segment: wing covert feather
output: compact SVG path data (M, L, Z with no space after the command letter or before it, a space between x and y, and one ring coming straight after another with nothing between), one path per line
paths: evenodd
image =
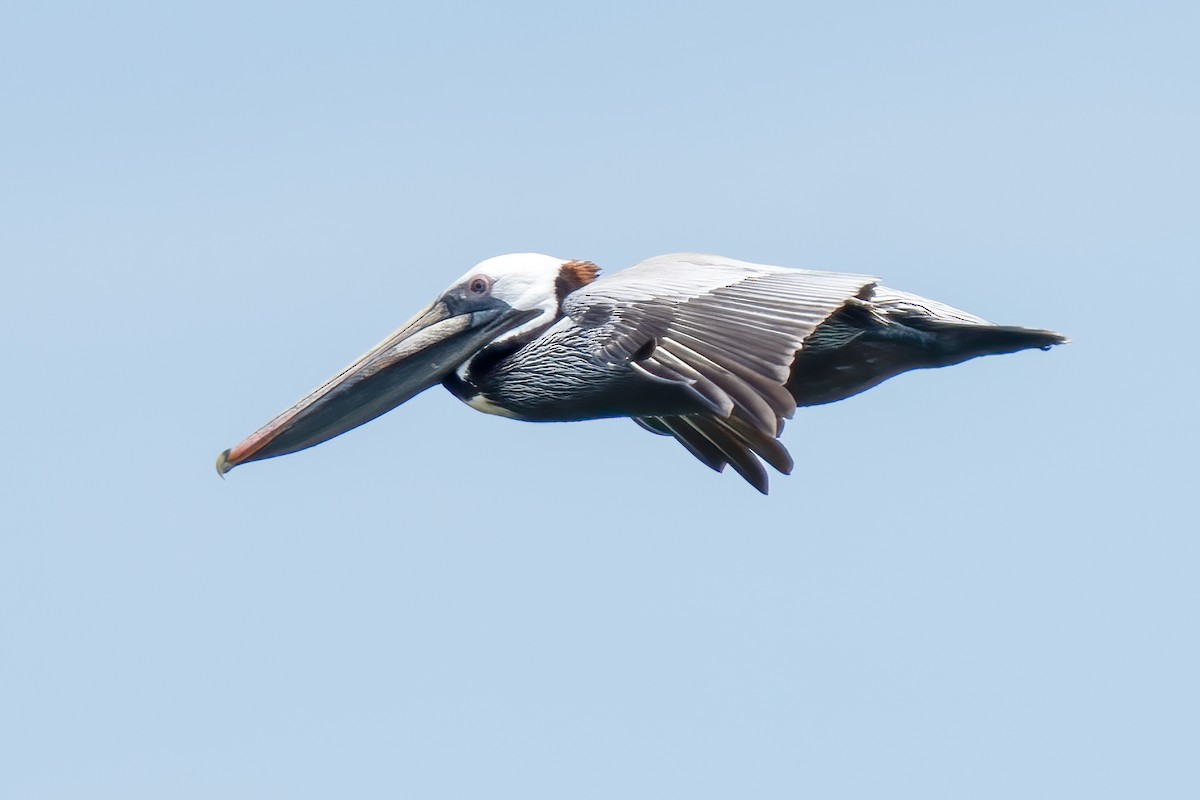
M773 439L795 408L795 401L785 387L793 362L805 339L830 315L877 280L868 276L790 269L697 254L676 254L653 258L584 286L564 299L564 311L580 325L607 327L594 357L611 364L628 363L645 374L686 384L718 418L735 416ZM704 437L724 442L725 432L705 428ZM695 428L676 424L673 428L690 428L688 438L695 439Z

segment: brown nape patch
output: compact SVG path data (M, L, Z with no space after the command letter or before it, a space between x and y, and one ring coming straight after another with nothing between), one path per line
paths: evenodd
M556 280L556 291L560 305L568 295L582 287L596 280L600 271L597 265L588 261L573 260L564 263Z

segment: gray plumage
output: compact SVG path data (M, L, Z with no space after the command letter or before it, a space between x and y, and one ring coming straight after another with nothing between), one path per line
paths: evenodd
M526 343L480 370L469 369L473 390L513 416L538 422L628 416L653 433L673 436L703 463L718 471L729 465L765 494L769 482L760 459L787 474L793 461L777 438L797 406L831 402L849 397L908 369L950 365L978 356L1062 343L1066 339L1052 332L999 326L944 304L879 286L875 277L774 267L701 254L676 254L657 257L579 288L561 301L562 317Z

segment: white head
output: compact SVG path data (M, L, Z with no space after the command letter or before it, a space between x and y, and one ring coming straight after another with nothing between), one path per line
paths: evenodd
M558 316L562 299L569 293L594 280L598 274L596 266L589 262L561 259L537 253L517 253L498 256L482 261L460 278L455 285L473 289L483 289L499 300L520 311L540 311L538 315L516 328L508 331L496 341L502 341L547 324Z

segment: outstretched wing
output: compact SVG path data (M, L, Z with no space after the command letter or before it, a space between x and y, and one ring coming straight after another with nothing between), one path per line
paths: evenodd
M728 463L764 492L765 474L752 451L778 468L790 465L790 457L775 440L797 403L786 388L792 365L806 338L835 311L876 283L874 277L789 269L698 254L675 254L657 257L582 287L564 300L564 311L579 325L605 328L594 357L609 363L626 363L649 377L686 385L712 413L700 417L659 417L642 421L643 427L674 436L702 461L718 470Z

